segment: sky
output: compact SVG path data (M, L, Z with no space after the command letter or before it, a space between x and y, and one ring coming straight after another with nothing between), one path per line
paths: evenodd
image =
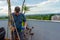
M26 14L45 14L56 13L60 13L60 0L26 0L25 4L26 4L29 8L30 6L29 11L28 10ZM8 10L7 1L5 0L0 0L0 16L4 15L2 16L7 15L8 15ZM23 1L24 0L11 0L11 8L13 13L15 6L21 6Z

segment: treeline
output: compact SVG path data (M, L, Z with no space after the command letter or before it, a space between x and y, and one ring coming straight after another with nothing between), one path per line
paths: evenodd
M26 18L29 19L33 19L44 20L51 20L51 17L54 15L60 15L60 14L47 14L41 15L43 14L40 14L36 15L26 15ZM2 17L0 17L0 19L8 19L8 17L6 16Z
M42 15L38 14L40 15L27 15L26 18L29 19L34 19L45 20L51 20L51 18L53 15L57 15L55 14L48 14Z
M0 17L0 19L8 19L8 17L6 16L2 17Z

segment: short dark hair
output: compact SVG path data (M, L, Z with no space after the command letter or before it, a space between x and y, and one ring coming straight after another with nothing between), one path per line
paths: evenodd
M20 7L18 6L17 7L16 5L15 10L17 13L20 11Z

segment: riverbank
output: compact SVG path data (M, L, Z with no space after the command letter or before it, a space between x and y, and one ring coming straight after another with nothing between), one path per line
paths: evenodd
M51 20L51 17L55 14L46 14L42 15L39 14L35 15L25 15L27 19L33 19L44 20ZM8 17L6 16L4 17L0 17L0 19L8 19Z
M32 19L28 19L26 20L31 20L42 21L53 22L60 22L60 21L56 20L44 20Z
M60 19L59 21L57 20L45 20L33 19L28 19L26 20L31 20L42 21L53 22L60 22ZM9 20L7 19L0 19L0 21L5 20Z
M3 20L9 20L7 19L0 19L0 21Z

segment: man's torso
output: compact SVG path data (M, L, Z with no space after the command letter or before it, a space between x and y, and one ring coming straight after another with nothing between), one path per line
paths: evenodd
M22 27L23 18L23 14L21 13L17 16L13 13L12 13L14 20L16 27L16 28L21 29Z

